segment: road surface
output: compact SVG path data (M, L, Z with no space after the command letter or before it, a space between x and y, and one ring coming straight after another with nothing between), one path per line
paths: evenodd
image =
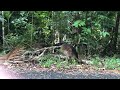
M22 70L9 69L2 66L0 68L0 79L120 79L120 74L112 73L105 73L96 71L94 72L90 72L84 71L86 72L82 71L75 71L67 73L58 71L48 70L42 71L38 70L40 71L30 70L24 70L20 69Z

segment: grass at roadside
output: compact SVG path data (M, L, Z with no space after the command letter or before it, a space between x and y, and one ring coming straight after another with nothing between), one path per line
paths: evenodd
M49 68L53 65L57 67L58 69L61 68L70 68L70 66L72 66L79 65L74 61L76 60L71 60L71 62L69 62L66 60L59 59L58 57L54 57L53 55L46 55L42 57L39 59L39 64L44 67ZM120 58L113 57L109 57L101 58L97 56L93 57L95 58L91 58L92 64L92 66L95 66L97 70L97 68L103 68L111 70L115 69L120 70Z
M115 56L113 57L109 57L101 58L97 56L91 59L92 63L92 65L96 66L98 68L103 68L111 70L115 69L120 70L120 58L116 58Z
M58 58L51 55L45 55L44 57L40 57L39 60L39 64L44 67L49 68L53 65L54 65L58 68L69 68L72 64L72 66L78 64L74 61L76 60L71 60L71 62L66 61L68 60L63 60Z

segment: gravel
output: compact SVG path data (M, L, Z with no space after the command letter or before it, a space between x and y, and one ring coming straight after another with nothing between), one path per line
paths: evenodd
M73 72L77 74L75 75L62 73L51 71L47 71L49 72L45 71L39 72L32 71L30 72L22 73L21 75L26 79L120 79L120 75L107 74L93 73L86 73L84 72L85 73L81 72Z
M1 66L0 69L0 79L120 79L120 74L112 73L108 73L96 71L92 72L88 71L82 71L84 70L80 71L81 70L77 71L67 72L68 73L60 71L46 70L38 70L40 71L34 70L28 70L13 68L15 69L9 69L3 66Z

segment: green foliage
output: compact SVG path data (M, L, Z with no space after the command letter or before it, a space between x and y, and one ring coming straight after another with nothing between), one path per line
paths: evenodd
M4 17L8 19L12 16L12 13L9 11L4 11Z
M7 47L14 47L18 45L18 43L19 45L21 41L21 37L17 35L15 35L11 33L12 34L9 34L5 36L5 43Z
M107 32L103 31L100 32L100 37L103 37L104 39L107 35L111 35Z
M73 26L78 27L76 28L83 26L85 26L85 21L79 20L78 20L74 22Z
M5 38L7 39L6 43L8 43L12 45L16 45L18 43L32 46L31 45L36 42L41 43L41 42L46 44L50 45L54 43L55 38L54 36L56 31L58 31L60 34L60 40L62 40L65 34L66 35L66 39L65 41L69 42L71 44L81 44L85 43L89 48L89 54L98 54L101 52L97 49L101 46L106 46L110 40L110 39L112 36L112 29L115 25L116 15L116 11L4 11L4 19L2 15L0 15L0 21L6 20L8 22L5 22ZM74 35L71 33L76 30L80 31L78 32ZM80 49L78 45L77 49Z
M64 61L60 62L60 60L56 65L56 66L58 69L63 68L69 68L68 61Z
M39 60L39 64L43 66L44 67L52 67L50 66L56 64L56 62L58 58L54 58L54 57L50 55L46 55L46 56L40 58Z
M104 61L105 66L103 66L107 69L113 69L120 68L120 59L118 58L112 57L114 58L106 58L105 63Z
M97 56L96 57L91 59L92 60L92 64L98 67L100 67L101 63L100 61L102 60Z
M27 22L28 19L25 17L21 17L17 19L15 19L10 23L14 23L13 24L15 28L20 28L18 27L22 28L26 26Z
M113 58L109 57L105 57L103 62L103 59L102 61L103 58L101 58L97 56L97 57L90 59L92 60L92 64L97 67L99 68L102 67L100 68L111 69L119 69L120 67L120 58L111 57Z
M75 60L71 60L71 62L68 62L66 59L65 61L56 57L52 57L54 56L48 54L48 55L43 56L45 57L40 57L39 61L38 59L40 65L44 67L49 68L54 65L55 66L57 66L55 67L59 69L62 68L70 68L71 64L72 66L77 64Z
M3 50L1 53L0 51L0 56L6 55L5 54L5 52Z
M76 44L85 43L89 46L89 53L92 53L94 50L95 54L97 54L100 52L96 49L99 48L102 44L102 46L107 44L110 38L110 32L107 31L107 30L115 25L115 21L113 20L115 20L114 15L116 14L112 14L110 19L110 17L108 17L111 12L95 12L97 11L93 12L89 12L85 11L87 12L82 12L81 11L82 15L79 14L81 13L77 14L79 16L76 16L76 13L74 17L79 17L79 18L74 20L73 18L73 23L72 25L77 28L81 30L79 31L82 32L77 34L79 35L74 36L71 41L75 41L72 43L78 43ZM74 12L77 13L79 12ZM114 23L109 23L112 22Z
M79 44L83 44L87 45L88 54L92 55L100 53L102 49L104 49L108 44L112 37L114 37L113 28L115 27L116 21L116 13L119 11L4 11L4 17L0 11L0 22L1 22L5 21L4 25L5 47L2 47L7 51L14 47L18 45L23 45L27 47L31 47L33 44L38 43L43 43L47 45L52 45L54 42L55 38L54 36L56 31L58 31L60 35L60 39L61 41L66 34L66 39L65 41L69 43L75 45L76 43L77 47L76 48L78 52L82 51L82 55L83 53L82 49ZM59 68L69 68L71 64L74 65L78 64L74 61L76 60L71 60L71 62L61 60L61 59L48 55L46 55L46 56L39 59L40 65L44 66L45 67L50 67L54 65ZM97 66L98 68L103 66L107 69L110 69L119 68L120 63L120 59L115 57L111 58L105 57L103 63L100 62L102 62L100 57L96 56L95 58L92 58L93 65ZM117 47L119 51L119 42L117 46ZM118 36L118 41L120 41L120 39ZM2 27L4 26L0 25L2 29ZM0 44L3 41L1 40ZM3 38L2 35L1 38ZM76 33L71 33L74 32Z

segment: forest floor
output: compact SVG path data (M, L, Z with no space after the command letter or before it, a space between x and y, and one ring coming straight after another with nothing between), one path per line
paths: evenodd
M0 65L0 79L120 79L120 72L117 70L105 70L104 68L98 69L96 71L95 67L88 65L79 65L72 67L68 69L58 69L54 66L53 66L50 68L45 68L38 66L40 65L34 65L30 64L26 65L28 64L17 65L13 64L14 65Z

